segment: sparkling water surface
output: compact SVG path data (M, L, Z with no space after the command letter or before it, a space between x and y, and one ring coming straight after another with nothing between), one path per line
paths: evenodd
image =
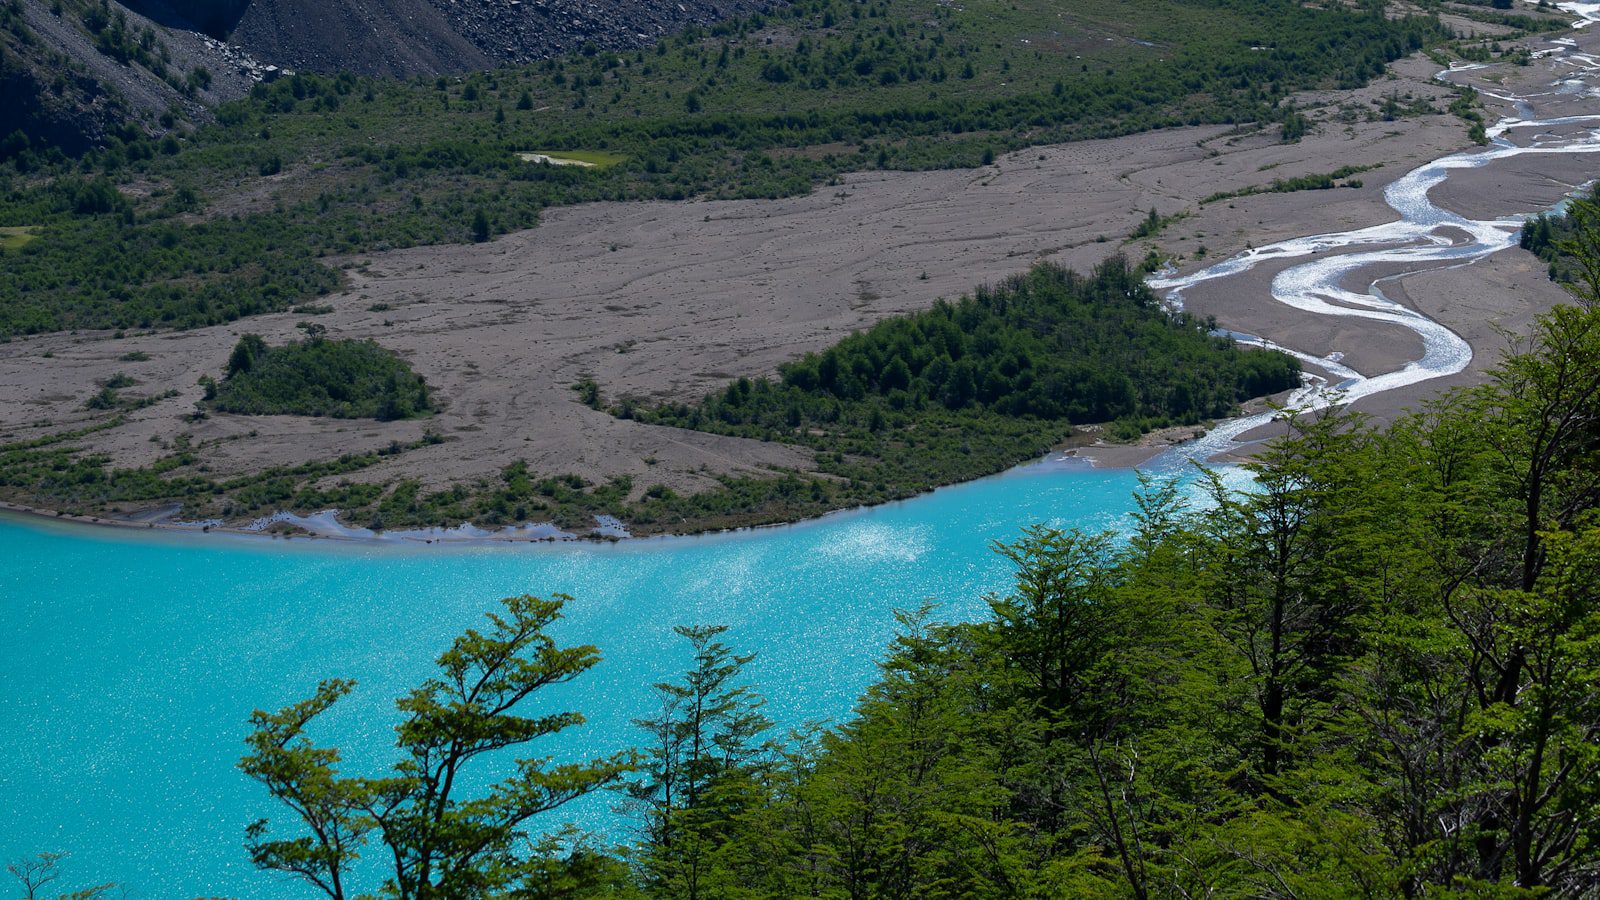
M876 509L842 513L804 524L724 535L603 544L413 547L145 532L0 518L0 685L0 796L8 813L0 826L0 860L47 851L69 851L65 880L75 886L116 879L135 897L310 897L310 889L252 868L242 847L245 824L276 812L269 796L235 769L251 709L278 707L308 695L322 677L353 677L361 684L327 719L317 736L347 749L347 773L379 774L389 755L394 698L428 674L435 655L506 594L573 595L555 635L561 642L598 645L605 661L575 681L546 693L543 709L580 709L590 723L559 738L554 751L567 758L611 752L641 742L630 722L657 709L648 686L688 667L687 643L670 632L674 624L726 623L730 645L761 654L748 673L769 698L769 713L786 726L847 717L895 630L893 610L936 601L941 619L981 617L984 592L1006 588L1010 572L988 543L1013 539L1030 522L1097 530L1125 528L1136 481L1133 472L1048 462ZM615 827L604 799L562 809L543 823Z

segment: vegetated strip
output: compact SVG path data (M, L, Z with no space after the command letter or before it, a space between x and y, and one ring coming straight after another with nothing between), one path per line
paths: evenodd
M814 453L815 469L766 477L723 477L719 488L690 495L652 484L634 501L634 482L623 476L595 486L574 475L541 476L519 461L490 477L429 493L416 481L359 484L332 479L441 438L295 467L274 468L258 476L219 481L204 474L202 449L180 442L173 453L150 467L120 470L64 440L0 448L0 486L17 501L80 512L180 501L187 517L241 519L279 510L341 509L348 521L380 528L476 523L487 527L535 520L586 533L597 514L616 516L638 534L699 531L792 521L837 509L904 498L938 486L985 476L1041 455L1084 423L1109 422L1113 437L1133 438L1149 428L1201 422L1233 413L1240 401L1296 386L1299 364L1284 353L1242 349L1186 314L1169 314L1122 257L1114 257L1087 278L1048 264L928 311L893 318L783 367L777 380L741 378L699 401L646 406L624 397L611 407L613 414L645 422L794 445ZM584 398L601 407L599 391L585 384Z
M1328 173L1311 174L1285 179L1278 179L1266 185L1256 185L1236 190L1215 193L1202 199L1200 205L1249 196L1272 193L1286 193L1310 190L1325 190L1343 186L1359 188L1363 182L1353 179L1340 186L1339 181L1364 172L1379 168L1379 164L1345 166Z

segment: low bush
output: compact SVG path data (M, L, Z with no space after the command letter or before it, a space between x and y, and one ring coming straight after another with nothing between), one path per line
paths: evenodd
M256 335L244 335L231 354L224 380L217 385L213 405L218 411L248 415L290 414L342 418L403 419L426 415L434 409L426 381L390 351L369 340L331 340L318 336L272 348Z

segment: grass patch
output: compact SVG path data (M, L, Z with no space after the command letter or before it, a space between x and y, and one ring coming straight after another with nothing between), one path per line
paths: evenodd
M528 162L544 162L559 166L574 166L582 168L608 169L625 161L627 157L623 154L592 150L534 150L517 152L517 157Z
M0 250L18 250L38 239L38 226L7 226L0 228Z

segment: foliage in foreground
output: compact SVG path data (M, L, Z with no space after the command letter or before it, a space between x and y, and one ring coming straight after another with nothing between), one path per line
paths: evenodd
M1556 308L1482 386L1456 392L1383 432L1338 413L1301 419L1254 465L1257 483L1244 494L1204 477L1206 504L1191 506L1178 483L1147 480L1138 495L1128 538L1035 527L996 549L1016 566L1011 589L988 597L987 620L949 625L912 613L850 723L785 747L765 740L769 724L739 671L748 660L719 642L720 628L684 628L696 660L683 679L658 685L662 714L640 723L649 740L641 771L626 789L642 827L638 844L609 854L586 848L516 858L516 871L541 871L540 895L674 898L1047 897L1590 897L1600 875L1600 308L1593 283L1583 306ZM496 874L511 862L487 853L470 864ZM397 882L389 896L442 896ZM332 751L302 750L313 774ZM341 785L317 775L295 785Z
M407 898L460 898L497 896L535 873L514 861L527 821L615 780L631 764L628 753L557 766L544 759L518 759L511 775L473 797L466 786L491 760L584 721L575 711L528 716L515 709L545 688L571 680L600 661L593 646L559 647L544 631L558 616L564 598L506 598L504 613L491 613L488 633L468 629L437 661L439 672L396 703L404 719L396 728L396 744L402 754L391 775L377 778L340 777L338 750L316 747L305 735L306 728L355 685L338 679L322 682L313 697L275 712L255 711L241 769L289 806L309 834L290 838L273 838L265 818L248 827L249 851L258 867L299 876L334 899L357 895L346 883L348 870L370 841L382 843L381 858L390 862L384 895Z
M213 406L219 411L247 415L298 415L389 420L411 418L433 411L426 381L394 354L370 340L330 340L315 334L302 341L271 348L258 335L248 334L242 337L231 354L223 382L214 386Z
M49 893L59 889L56 885L63 877L62 862L69 854L57 852L42 852L30 857L22 857L7 863L5 867L7 872L16 879L21 889L24 900L45 900ZM92 900L108 896L120 886L115 883L109 882L63 893L57 894L58 900Z

